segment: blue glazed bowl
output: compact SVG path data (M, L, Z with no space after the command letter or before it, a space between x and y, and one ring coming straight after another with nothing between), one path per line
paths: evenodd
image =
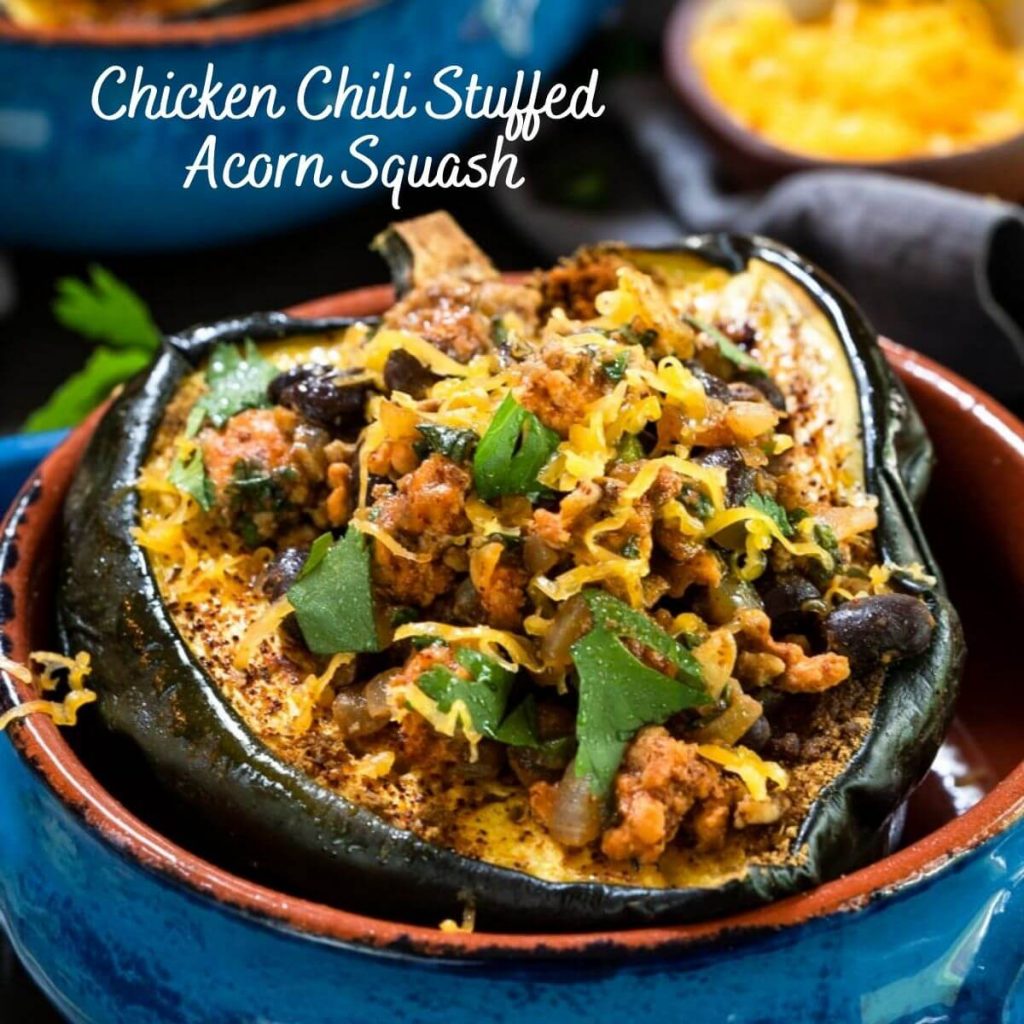
M550 71L566 58L607 11L614 0L297 0L269 10L153 26L110 26L56 30L22 29L0 20L0 243L98 250L154 250L224 243L309 221L368 196L373 190L353 191L337 181L325 189L286 183L280 188L213 189L197 180L187 192L181 185L207 134L215 133L221 161L230 153L324 153L328 172L346 168L359 181L366 170L347 155L351 141L369 132L381 136L374 154L439 154L457 146L482 121L429 119L422 112L435 72L452 63L479 74L483 83L510 85L518 69ZM211 62L220 82L276 85L289 111L278 120L100 120L90 109L94 81L107 66L121 65L131 77L141 64L147 81L162 86L173 71L175 83L201 82ZM366 83L390 62L412 73L408 98L421 112L410 120L304 120L291 102L303 74L320 64L333 69L335 84L342 65L350 66L350 81ZM318 109L334 98L330 86L314 91Z
M529 1019L537 1024L650 1019L813 1024L936 1024L944 1021L1012 1024L1024 1020L1024 767L1019 725L1019 673L1004 625L1020 617L1024 577L1024 547L1015 523L1024 494L1024 425L969 385L921 357L892 346L888 350L930 426L947 473L935 482L945 519L986 539L946 565L952 582L986 576L983 598L960 603L979 657L970 664L960 718L984 747L999 781L979 803L888 858L809 893L726 920L695 925L612 933L545 935L454 934L377 920L306 902L229 874L182 849L124 808L104 790L49 720L35 715L0 737L0 915L21 960L63 1013L75 1024L380 1021L468 1024ZM7 516L0 542L4 652L18 660L46 636L53 564L64 492L92 428L88 424L57 449L24 486ZM0 672L2 702L25 698L25 688ZM997 611L989 599L1001 578L1010 605ZM332 312L365 313L364 307L331 305ZM994 622L1002 632L999 645L984 630Z

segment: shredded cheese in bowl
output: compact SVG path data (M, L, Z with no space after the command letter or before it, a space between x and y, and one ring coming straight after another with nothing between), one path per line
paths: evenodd
M1024 51L1001 39L991 5L975 0L839 0L823 18L800 22L784 0L740 0L735 4L713 6L698 27L692 42L692 58L711 96L740 124L784 149L809 155L844 160L872 161L945 155L1002 141L1024 131Z

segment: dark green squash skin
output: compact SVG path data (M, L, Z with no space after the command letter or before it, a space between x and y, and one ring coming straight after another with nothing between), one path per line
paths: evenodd
M751 868L745 877L716 887L659 890L597 884L553 883L470 859L424 842L332 793L273 756L246 726L191 655L163 604L144 554L131 537L139 503L133 487L165 408L180 382L219 340L262 340L338 329L344 320L304 321L273 313L202 327L169 339L154 368L130 384L101 422L77 473L66 504L58 619L64 648L91 651L104 726L126 737L142 752L171 797L196 821L221 838L228 863L245 865L306 896L385 918L433 923L457 914L465 900L476 904L478 925L486 929L570 930L691 921L728 914L784 897L856 868L886 851L891 828L908 794L928 770L950 720L965 651L958 620L941 587L925 597L937 622L933 642L924 656L889 667L870 733L847 767L811 807L795 842L805 850L799 866ZM688 238L679 246L736 272L753 256L775 265L814 296L846 349L860 395L868 489L880 497L878 542L882 555L900 564L916 561L938 575L914 511L927 480L932 454L922 425L879 350L874 333L846 295L823 274L786 249L764 239L717 235Z

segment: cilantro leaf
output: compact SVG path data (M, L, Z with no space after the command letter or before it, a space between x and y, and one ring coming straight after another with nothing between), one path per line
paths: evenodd
M470 679L465 679L442 666L437 666L422 674L417 681L418 688L435 702L442 712L449 712L456 701L461 701L468 711L474 727L480 733L491 738L497 738L514 680L514 675L488 656L467 648L458 648L455 653L456 662L469 673ZM512 731L519 728L518 722Z
M147 307L135 293L102 267L91 266L89 282L67 277L59 280L53 310L58 321L70 329L102 344L93 350L83 368L64 381L52 394L45 404L30 415L22 427L29 432L52 430L76 425L107 398L112 389L145 368L160 345L161 335Z
M84 367L61 384L43 406L33 412L22 426L25 431L36 432L75 426L108 397L112 389L145 368L152 358L148 351L138 348L117 348L97 347L90 355Z
M172 485L193 497L204 511L209 511L215 503L215 490L212 482L207 474L201 449L196 449L187 459L183 459L180 455L176 456L169 469L168 480Z
M589 779L592 790L599 796L608 796L627 745L639 729L647 725L662 723L677 712L707 702L704 689L697 690L679 679L673 679L648 667L627 650L618 637L606 628L597 626L572 645L571 652L579 677L579 706L577 714L577 737L576 774Z
M370 554L363 535L350 525L344 537L326 549L321 544L317 562L288 589L287 597L294 609L301 632L309 650L317 654L376 651L382 649L377 629L371 581Z
M570 735L541 739L537 716L536 702L532 694L528 694L506 717L493 737L508 746L529 748L534 751L533 762L553 770L562 771L574 752L576 742L574 736Z
M680 677L694 690L704 694L703 678L699 664L686 648L682 646L644 614L633 609L604 591L589 588L582 593L596 625L618 636L629 637L664 658L677 668Z
M478 495L486 501L506 494L522 494L534 501L544 489L537 483L537 476L549 460L560 442L558 434L543 425L536 415L523 409L510 392L497 410L485 434L478 444L473 463L474 482Z
M766 371L757 361L732 341L719 329L690 314L683 313L682 318L688 325L705 334L715 343L721 355L739 369L761 376L767 376Z
M234 415L249 408L266 408L271 404L267 395L267 388L278 372L276 367L262 356L251 340L246 340L244 351L229 343L218 344L210 357L206 373L208 391L198 399L188 418L186 436L194 436L207 418L217 428L221 427Z
M753 492L747 498L745 502L746 506L761 512L768 516L777 526L784 537L790 539L794 537L795 533L793 526L785 509L777 502L769 496Z
M315 539L311 546L306 559L296 577L296 582L312 572L322 561L334 543L334 539L332 533L324 533Z
M699 665L691 653L646 617L604 592L592 590L583 592L594 621L592 629L572 645L571 653L579 678L579 704L576 727L578 743L576 770L578 777L589 777L593 792L605 797L610 791L625 749L637 731L645 725L660 724L677 712L706 703L708 697ZM622 644L621 636L629 637L668 661L678 672L674 679L645 665Z
M601 363L601 367L604 374L609 380L615 383L622 381L624 377L629 364L629 355L628 351L621 351L614 358L605 360Z
M57 281L57 294L53 307L54 316L64 326L86 337L118 349L139 349L153 355L160 347L161 333L153 321L147 305L128 287L102 266L94 265L89 268L91 282L69 277Z
M540 747L535 700L532 694L528 694L506 717L494 734L495 739L509 746L522 747Z
M423 438L422 444L427 452L436 452L458 463L466 462L480 439L473 430L453 428L435 424L418 424L417 429Z

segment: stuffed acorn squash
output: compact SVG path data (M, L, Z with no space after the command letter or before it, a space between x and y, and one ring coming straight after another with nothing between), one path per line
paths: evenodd
M791 253L763 240L721 236L690 239L668 252L601 246L527 277L506 280L443 213L392 227L376 243L393 267L399 298L377 321L301 321L274 314L203 328L170 340L154 370L125 390L100 425L68 499L60 619L67 650L89 649L103 722L138 745L178 804L215 826L232 857L309 894L398 919L439 920L470 906L484 926L561 928L694 919L781 897L883 853L902 802L935 756L955 695L964 645L912 510L929 468L928 442L861 317L838 289Z

